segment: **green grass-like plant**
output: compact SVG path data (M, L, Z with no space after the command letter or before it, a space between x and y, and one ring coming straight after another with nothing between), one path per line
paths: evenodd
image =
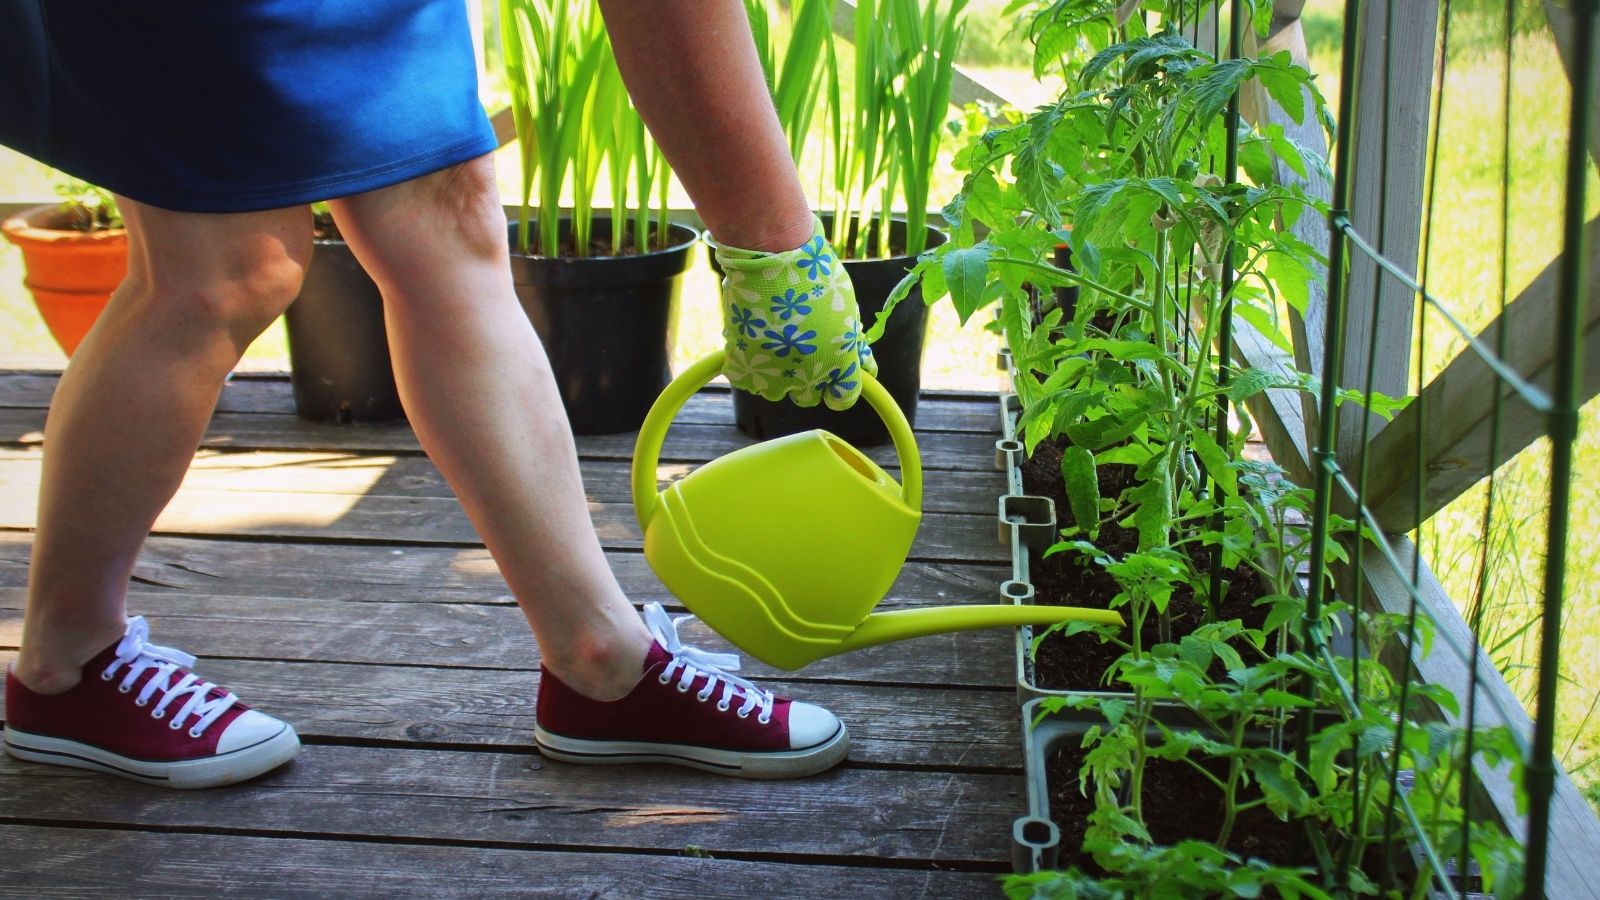
M595 0L500 0L500 33L522 170L518 232L518 252L555 257L561 253L559 221L563 188L570 184L573 198L572 223L573 255L591 255L595 195L602 167L609 169L612 203L611 255L648 249L652 234L648 213L652 192L658 192L659 203L654 232L656 246L664 246L667 234L666 197L670 171L648 135L625 89Z

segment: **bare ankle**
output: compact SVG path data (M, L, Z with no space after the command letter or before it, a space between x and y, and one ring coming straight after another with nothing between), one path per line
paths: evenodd
M570 642L561 655L545 654L545 665L572 689L591 699L605 701L620 699L628 694L642 677L644 661L652 639L642 627L636 632L632 630L588 640Z
M31 640L26 636L11 671L23 685L35 693L46 695L60 694L77 685L82 678L84 665L124 633L123 626L109 628L98 634L87 633L73 636L70 642L60 641Z
M66 692L78 684L82 676L82 666L53 665L43 662L36 663L23 652L10 667L11 672L26 688L34 693L44 695L53 695Z

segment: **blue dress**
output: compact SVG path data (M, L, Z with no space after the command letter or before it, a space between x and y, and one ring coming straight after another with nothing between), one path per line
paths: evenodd
M0 142L56 168L144 203L181 212L239 212L292 206L380 188L477 157L498 144L478 98L474 55L464 0L0 0Z

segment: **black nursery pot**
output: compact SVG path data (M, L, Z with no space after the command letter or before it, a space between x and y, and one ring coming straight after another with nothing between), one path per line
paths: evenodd
M669 226L670 244L666 249L638 255L547 258L516 253L517 223L508 224L515 292L545 347L573 433L583 435L622 433L637 430L657 397L671 380L670 364L677 299L697 236L694 230L674 223ZM609 247L611 219L598 217L593 222L591 241ZM571 221L563 218L560 225L563 242L570 236Z
M766 439L821 428L857 446L882 445L891 441L887 426L865 400L845 411L834 411L821 404L805 409L788 400L774 402L744 391L733 391L734 409L739 430L755 439ZM900 407L910 424L914 425L920 386L920 370L927 326L927 310L919 284L896 306L880 339L871 345L880 369L876 377ZM864 327L872 327L890 294L916 262L916 256L903 255L881 259L845 260L843 265L851 278ZM890 247L904 247L907 222L896 219L890 223ZM925 249L932 249L946 242L946 235L930 225Z
M300 417L319 424L390 425L406 421L391 367L380 291L342 240L316 240L300 293L284 314L296 412Z

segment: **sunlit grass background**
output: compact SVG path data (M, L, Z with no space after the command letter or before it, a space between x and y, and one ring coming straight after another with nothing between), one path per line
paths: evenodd
M1447 62L1437 193L1430 222L1429 291L1454 302L1453 312L1475 330L1498 313L1502 280L1513 298L1558 252L1566 115L1571 92L1547 29L1519 36L1514 52L1509 226L1503 230L1501 198L1504 45L1493 18L1461 2ZM1430 521L1419 538L1450 595L1466 610L1478 594L1479 565L1488 565L1483 603L1483 643L1521 698L1531 702L1535 672L1548 495L1548 448L1542 442L1499 470L1494 512L1486 533L1483 524L1484 486L1477 487ZM1593 802L1600 803L1600 544L1589 537L1600 532L1600 403L1585 408L1578 448L1567 573L1568 601L1564 612L1558 752ZM963 64L979 80L1025 109L1055 97L1055 86L1036 83L1029 68L1031 49L999 15L1007 0L974 0ZM961 329L948 303L934 307L923 379L928 387L994 390L1002 385L993 367L995 341L974 322ZM0 245L0 365L58 365L64 361L23 290L20 254ZM720 324L714 280L702 257L685 283L677 355L679 366L718 346ZM1330 102L1337 96L1342 0L1310 0L1304 18L1313 67ZM44 166L0 148L0 199L50 198L52 175ZM1461 343L1435 314L1425 325L1424 366L1430 376L1449 362ZM254 368L287 369L283 332L278 323L250 348L244 365ZM519 174L513 149L497 157L505 199L514 202ZM960 183L948 165L949 143L934 181L934 205L940 204ZM1600 183L1590 178L1588 213L1600 212ZM1503 233L1510 233L1507 273L1502 277L1498 251ZM501 88L485 84L485 103L494 109ZM673 205L686 208L689 199L679 192Z

